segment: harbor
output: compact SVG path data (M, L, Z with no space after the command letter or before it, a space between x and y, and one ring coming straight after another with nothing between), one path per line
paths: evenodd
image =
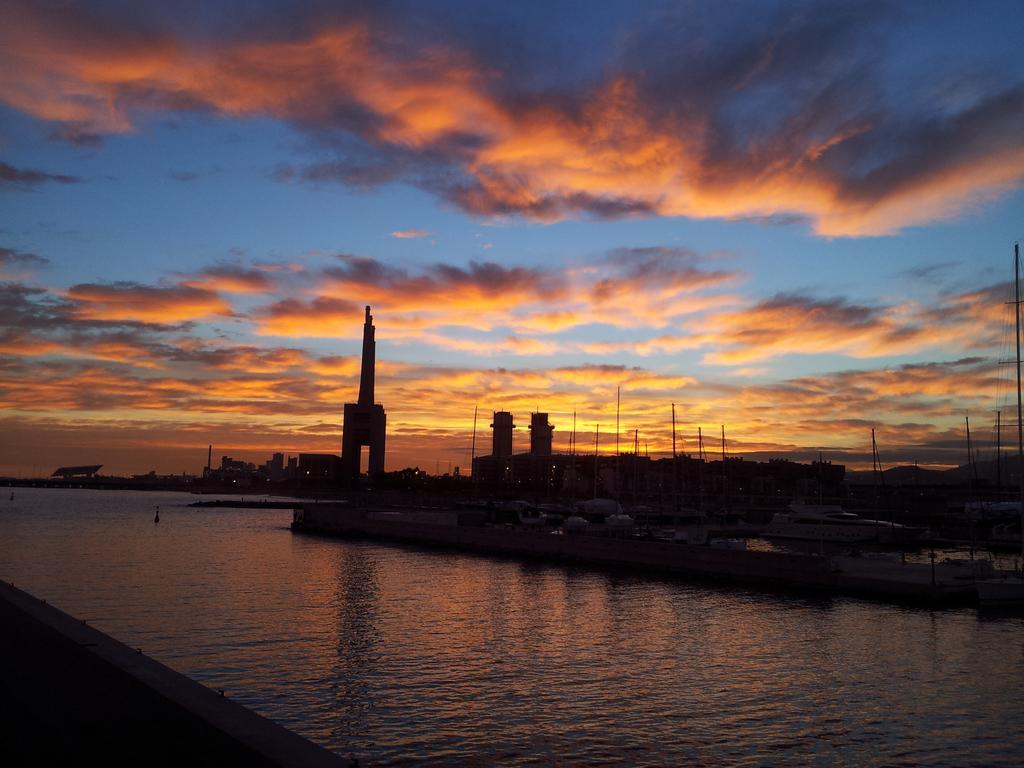
M1013 765L1024 746L1024 712L1004 705L1024 681L1018 648L1022 616L981 611L968 604L868 599L826 591L700 578L612 565L501 554L378 538L292 534L290 510L189 507L191 494L25 488L5 509L0 535L0 574L16 586L118 641L233 702L361 765L458 765L473 761L526 767L537 762L598 765L747 764L828 764ZM153 525L152 507L160 505L161 523Z
M296 532L348 537L363 537L506 556L629 569L690 578L774 588L805 590L938 604L964 604L977 602L976 580L1002 576L985 560L961 560L928 564L893 562L863 557L755 551L712 542L702 545L670 542L626 535L572 534L560 529L525 529L507 525L488 525L483 513L464 510L401 510L385 508L354 508L347 504L304 504L295 512L291 530Z

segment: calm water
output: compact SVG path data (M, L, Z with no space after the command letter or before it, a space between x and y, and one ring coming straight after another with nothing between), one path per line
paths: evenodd
M802 599L556 566L291 535L290 512L185 509L192 497L180 494L15 489L15 501L0 497L0 575L170 665L341 754L358 756L364 764L757 765L1020 765L1024 759L1024 618L983 616L973 609L926 611L845 599ZM151 522L159 503L162 523Z

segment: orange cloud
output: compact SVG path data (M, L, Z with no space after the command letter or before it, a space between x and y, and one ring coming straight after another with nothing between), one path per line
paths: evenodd
M684 449L693 452L697 427L704 425L709 447L715 444L718 424L726 423L731 452L796 450L802 446L830 446L833 451L862 451L869 428L876 427L889 456L944 456L960 451L957 432L964 408L988 410L1002 390L1000 365L989 359L969 358L947 363L916 364L890 369L855 370L765 384L704 381L675 372L616 365L584 365L523 369L440 368L383 360L378 367L378 396L389 410L389 441L406 463L424 463L424 457L450 457L464 464L474 403L484 410L509 409L523 420L533 409L548 411L557 427L556 446L564 448L573 412L577 412L581 446L589 443L595 422L600 423L605 446L612 446L616 387L622 387L621 440L626 446L635 428L653 453L663 454L671 448L670 403L677 403L678 435ZM149 347L149 354L161 362L157 372L138 354L144 340L96 343L96 354L108 353L117 362L48 359L20 354L0 360L0 405L11 417L36 419L59 430L82 420L99 418L125 424L147 412L154 419L220 419L226 430L245 429L277 435L278 447L310 444L303 436L307 428L336 450L338 407L357 396L358 357L316 357L299 349L216 346L198 343ZM206 445L208 431L196 436L194 443ZM146 441L144 432L119 437ZM517 444L525 450L525 432Z
M360 296L368 303L395 312L424 311L473 312L552 300L565 294L565 283L558 274L524 267L508 267L490 262L471 261L467 267L445 264L435 264L419 274L410 274L406 270L388 266L372 258L342 255L343 266L324 269L325 293L341 297Z
M173 324L215 316L228 316L232 314L232 307L215 292L201 288L187 286L155 287L132 282L118 282L110 284L79 284L67 289L66 296L75 302L74 313L80 319L107 321L134 321L148 323Z
M246 268L236 265L222 264L204 270L197 274L182 278L182 284L191 287L209 290L246 294L258 294L271 292L277 286L266 270Z
M492 353L544 353L581 348L575 344L534 337L565 332L585 325L608 325L621 328L666 327L679 318L738 301L735 296L707 292L739 280L739 272L701 269L697 255L680 249L646 248L614 251L587 268L511 268L488 262L470 261L467 266L438 263L414 271L394 267L371 257L339 255L342 265L302 275L313 297L280 301L255 313L258 332L263 335L319 335L342 338L358 335L362 304L370 304L376 314L387 317L388 339L409 343L427 340L439 346ZM449 332L453 327L502 333L501 342L487 343ZM345 326L333 322L345 315L349 318Z
M16 109L85 132L124 133L134 129L137 112L204 108L233 118L271 116L327 136L356 137L386 159L380 168L358 161L321 163L298 173L303 178L366 184L402 175L480 215L520 214L547 221L583 213L605 216L640 214L716 218L806 217L818 233L829 236L880 234L949 217L1018 186L1024 176L1024 140L1015 128L1024 118L1024 89L985 93L953 114L932 114L922 107L909 117L838 100L834 95L849 74L839 62L856 71L856 56L805 62L798 99L780 102L750 131L749 102L795 77L786 62L818 48L807 43L822 30L808 19L794 18L784 30L762 29L753 41L736 41L705 53L694 69L708 74L706 85L689 71L662 70L677 57L614 70L572 93L530 92L515 86L516 72L500 70L450 44L416 45L365 22L325 23L302 37L186 43L165 32L122 30L85 12L54 13L16 3L5 7L5 23L0 34L0 99Z
M320 337L357 337L361 332L361 327L352 321L360 316L360 308L351 301L323 296L307 302L297 299L284 299L273 304L254 317L257 333L264 335L311 338Z
M496 355L553 355L562 349L558 343L538 339L513 336L495 339L470 339L434 333L424 332L416 335L417 343L427 343L438 348L455 350L487 356Z

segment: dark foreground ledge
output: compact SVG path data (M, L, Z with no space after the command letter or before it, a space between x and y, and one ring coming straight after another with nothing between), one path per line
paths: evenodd
M7 583L0 584L0 766L24 766L98 763L102 765L161 766L301 766L337 768L349 762L186 677Z

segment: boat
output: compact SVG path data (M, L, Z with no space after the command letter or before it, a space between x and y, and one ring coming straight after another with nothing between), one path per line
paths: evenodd
M1019 481L1019 495L1018 506L1021 517L1020 542L1022 560L1020 573L1004 572L992 577L977 579L975 583L980 606L1024 605L1024 429L1022 401L1021 351L1020 266L1019 243L1014 243L1014 302L1015 326L1017 417L1018 457L1022 465L1018 471Z
M737 538L724 538L713 538L709 540L708 544L711 548L738 551L747 551L747 544L746 540Z
M676 528L671 539L674 543L696 545L707 545L709 538L708 529L703 525L692 525L682 528Z
M854 513L846 511L839 505L794 503L789 506L788 510L774 515L763 535L767 537L819 541L848 543L872 541L897 536L912 538L923 534L925 530L886 521L864 518Z
M1024 578L1014 574L1005 574L998 576L976 580L975 584L978 596L979 604L990 607L1016 605L1024 605Z
M976 519L993 519L1016 518L1020 515L1020 501L986 501L970 501L965 503L964 510L966 514Z
M631 531L634 526L634 518L628 514L620 513L607 516L604 522L608 530L621 531Z
M578 515L572 515L563 522L562 528L565 533L581 533L587 529L590 521Z

